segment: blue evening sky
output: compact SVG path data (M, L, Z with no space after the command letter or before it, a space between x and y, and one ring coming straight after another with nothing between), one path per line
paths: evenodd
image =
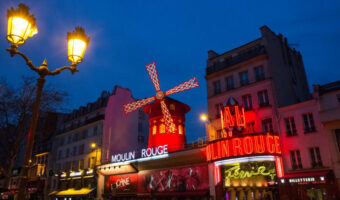
M155 91L146 71L144 65L156 61L161 87L163 91L181 83L196 75L201 87L170 96L191 106L192 110L187 116L187 136L189 142L205 135L204 127L198 117L200 113L207 111L205 73L207 51L211 49L218 53L222 53L260 37L259 27L266 25L276 33L281 33L288 38L288 42L301 51L303 57L309 84L322 84L339 80L340 76L339 54L340 36L340 1L336 0L323 1L319 0L299 0L269 1L261 0L257 1L249 0L234 1L226 0L213 1L195 0L96 0L33 0L21 1L13 0L0 0L0 76L5 77L11 83L16 84L22 75L35 75L27 67L22 59L16 56L12 59L4 49L10 46L5 38L7 29L6 8L17 7L18 3L22 2L30 6L31 12L36 16L39 33L29 40L19 49L25 52L37 66L46 58L51 69L68 64L67 59L66 32L74 30L75 25L80 25L84 27L86 32L91 38L84 60L79 66L80 72L73 75L68 71L64 71L60 75L47 78L47 82L68 92L70 96L66 107L70 110L96 100L104 89L111 91L115 85L131 89L135 98L142 98L154 95Z

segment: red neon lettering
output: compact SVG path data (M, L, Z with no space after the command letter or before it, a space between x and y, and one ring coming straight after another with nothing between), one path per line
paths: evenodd
M276 153L281 154L282 153L280 148L279 137L280 136L274 136L274 140L275 148Z
M228 128L234 126L234 121L231 114L229 107L224 107L224 114L222 123L224 128ZM223 111L222 114L223 116Z
M230 156L229 151L229 141L227 140L223 141L221 141L222 143L222 157L229 157Z
M244 127L246 126L245 123L244 108L241 108L241 114L238 106L235 106L235 111L236 125L240 127Z
M274 153L275 151L274 139L273 136L269 135L267 135L266 138L267 147L267 151L270 153Z
M255 149L255 153L264 153L265 151L265 143L264 138L261 134L260 136L254 136L254 143Z
M221 158L221 141L217 142L217 153L218 151L217 156L219 158Z
M215 155L216 151L215 152L216 144L215 142L213 145L212 143L212 149L211 147L212 155L212 159L215 160L219 159L219 157Z
M245 154L252 154L254 150L252 138L249 136L245 137L243 139L243 149Z
M242 155L243 155L242 149L241 146L241 139L237 138L233 138L235 139L232 139L233 147L233 156Z

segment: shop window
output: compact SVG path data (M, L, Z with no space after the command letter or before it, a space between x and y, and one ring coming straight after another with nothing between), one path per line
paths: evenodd
M221 84L219 80L214 82L213 81L214 93L216 95L221 93Z
M183 133L183 126L181 125L178 126L178 131L181 136Z
M152 130L152 135L155 135L157 131L157 126L155 125L153 125Z
M229 76L231 77L226 77L225 79L226 89L227 91L230 90L234 89L234 83L233 76Z
M265 76L264 67L262 66L258 67L256 67L255 70L255 75L256 81L260 81L265 79Z
M291 161L292 169L301 169L303 168L302 165L301 157L300 152L299 150L294 150L296 151L290 151L290 157Z
M243 105L245 110L248 111L246 110L250 110L254 109L252 107L252 100L251 95L245 95L243 96L242 97Z
M297 134L295 123L294 117L288 117L284 119L286 130L286 136L288 137L292 136L296 136Z
M239 74L240 78L240 85L243 86L249 84L248 73L247 71L243 72L242 72Z
M258 92L258 97L259 107L264 107L269 105L269 101L268 94L267 90L263 90L263 91Z
M160 124L159 128L159 132L160 134L164 134L165 132L165 126L162 122L162 124Z
M270 118L262 120L262 128L263 132L273 132L272 120L273 119Z
M314 148L309 148L309 151L311 159L311 164L313 168L320 167L322 167L323 166L321 157L320 150L318 147L312 147Z
M215 105L216 119L220 118L221 116L220 117L221 113L221 108L224 106L222 105L224 104L220 103Z
M314 121L312 113L305 113L307 114L303 114L304 128L304 132L305 134L313 132L316 132Z
M333 132L335 132L335 135L338 147L339 153L340 151L340 129L337 129Z

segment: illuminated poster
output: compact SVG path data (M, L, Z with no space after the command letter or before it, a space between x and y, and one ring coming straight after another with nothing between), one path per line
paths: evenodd
M221 166L222 170L222 175L224 182L223 186L226 187L265 187L275 184L276 178L276 173L275 162L269 161L255 161L257 162L234 163Z
M185 168L172 169L149 171L139 173L138 178L139 179L138 184L138 192L142 192L146 193L151 192L176 192L197 191L208 190L209 188L208 170L207 165L200 165L202 166L197 166Z
M137 174L128 174L126 175L122 175L110 176L106 177L105 186L105 193L133 193L137 191Z

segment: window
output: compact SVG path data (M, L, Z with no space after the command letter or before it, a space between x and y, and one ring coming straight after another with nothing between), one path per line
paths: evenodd
M244 108L247 112L247 110L252 110L252 100L251 95L244 95L243 97L242 95L242 99L244 107Z
M73 149L73 154L71 155L76 156L77 154L77 146L74 146Z
M70 151L68 147L66 150L66 158L68 158L70 153Z
M226 90L230 90L234 89L234 81L232 76L225 78Z
M79 167L77 159L76 161L75 159L72 163L72 170L74 171L78 171L78 167Z
M338 147L339 151L340 151L340 129L336 129L335 131L335 135Z
M143 124L140 122L138 122L138 132L142 132L143 130Z
M221 116L220 117L221 111L220 113L222 106L223 108L223 104L219 103L220 104L216 104L215 107L216 114L216 118L220 118Z
M84 130L82 133L82 139L86 139L88 136L88 130Z
M302 169L302 164L301 160L300 151L298 150L294 150L296 151L290 151L290 155L292 167L292 169Z
M93 134L95 137L98 133L98 127L96 125L93 129Z
M263 132L273 132L272 120L273 119L270 118L262 120L262 128Z
M216 139L224 138L222 136L222 130L220 129L218 130L216 130Z
M181 136L183 133L183 126L182 125L178 125L178 132Z
M161 134L165 133L165 126L162 122L162 124L160 124L159 129L159 133Z
M58 158L59 160L62 159L62 150L59 150L58 154Z
M256 67L255 70L255 75L256 81L260 81L265 79L264 67L262 66L258 67Z
M304 132L307 133L315 132L316 131L314 123L314 121L312 113L305 113L307 114L303 114L304 128Z
M140 143L144 143L144 136L139 135L138 138L138 142Z
M64 137L63 137L61 138L60 139L59 143L61 147L63 144L64 146Z
M311 164L313 168L320 167L324 166L323 165L322 163L320 151L318 147L312 147L314 148L309 148L310 155L311 159Z
M294 117L289 117L284 119L285 123L286 131L286 135L287 137L292 136L296 136L297 134L296 128L295 124Z
M248 133L255 133L255 122L253 121L251 122L246 124L246 128Z
M152 135L155 135L157 131L157 126L155 125L153 125L152 130Z
M84 154L84 144L82 144L80 145L78 150L79 154L80 155Z
M79 170L85 169L84 168L84 159L80 159L82 160L79 160Z
M214 91L215 96L216 94L220 94L221 92L221 84L219 80L214 82L213 81Z
M242 72L239 74L240 78L240 85L243 86L249 84L248 73L247 71L243 72Z
M269 101L268 94L267 90L263 90L263 91L258 92L258 96L259 106L260 107L268 106L269 105Z
M78 140L78 136L79 135L75 134L71 136L74 136L72 137L72 141L75 142Z
M67 144L70 144L72 140L72 135L68 135L67 140Z

